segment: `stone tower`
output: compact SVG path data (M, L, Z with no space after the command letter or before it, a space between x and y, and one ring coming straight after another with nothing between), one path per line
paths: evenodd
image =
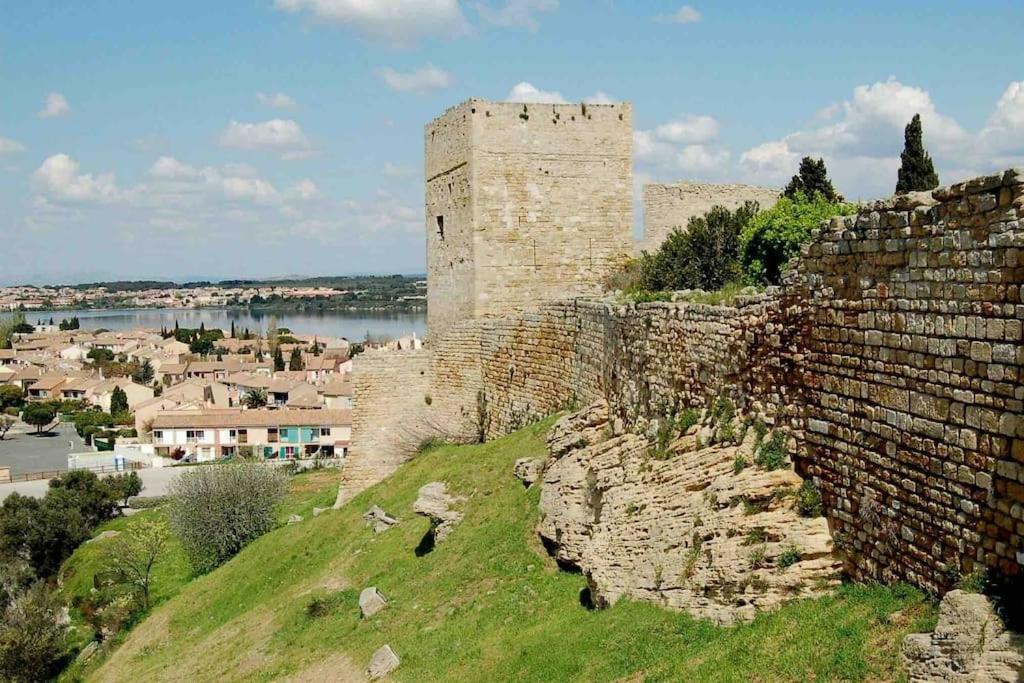
M541 301L593 294L617 257L632 252L632 107L628 104L523 104L472 99L453 107L425 127L426 214L429 334L436 339L454 323L471 318L502 315L532 307Z

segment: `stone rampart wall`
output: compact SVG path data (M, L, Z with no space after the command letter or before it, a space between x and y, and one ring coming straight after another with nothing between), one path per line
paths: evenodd
M584 301L548 302L529 314L464 322L433 343L428 367L430 406L422 400L424 390L392 373L388 392L373 388L357 358L356 413L355 437L357 444L373 413L388 413L372 404L410 385L417 396L400 405L406 419L450 437L467 440L496 437L550 412L604 398L616 433L645 430L650 419L706 404L722 392L794 434L797 471L819 483L835 537L856 575L886 580L905 579L938 591L979 564L1015 574L1024 564L1024 442L1020 284L1024 279L1023 172L1010 172L921 196L905 197L872 207L855 217L834 220L817 235L781 292L739 300L734 307L666 302L626 306ZM398 465L374 444L354 448L350 466L381 472ZM361 457L387 462L384 468L356 464Z

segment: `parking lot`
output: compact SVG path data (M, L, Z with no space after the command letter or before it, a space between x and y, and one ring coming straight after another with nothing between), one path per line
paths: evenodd
M67 457L69 453L89 450L75 431L73 425L62 423L52 432L38 435L31 431L31 427L22 423L15 426L0 443L0 465L10 466L12 475L42 471L63 470L67 468Z

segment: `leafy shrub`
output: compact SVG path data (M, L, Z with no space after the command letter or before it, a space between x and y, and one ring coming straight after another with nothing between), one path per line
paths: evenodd
M6 597L0 621L0 679L17 683L51 680L59 671L67 648L66 643L67 628L60 620L61 606L54 594L50 593L42 581L29 588L18 591Z
M737 454L734 460L733 465L733 471L734 475L737 475L745 469L749 464L746 459L742 454Z
M171 486L172 501L169 510L170 523L197 573L210 571L232 557L245 545L272 529L275 523L274 508L286 491L287 477L276 469L253 463L241 463L214 467L192 468L181 475Z
M853 205L830 201L820 193L809 196L798 192L792 197L782 197L771 209L759 213L750 220L743 230L740 240L742 265L746 279L753 283L770 284L780 284L783 266L793 257L799 254L800 248L810 240L812 231L825 220L838 215L847 215L856 211Z
M688 409L679 416L677 423L677 428L680 434L685 434L687 431L698 423L700 419L700 414L694 409Z
M649 291L690 289L717 290L727 283L740 279L741 271L739 266L740 234L757 212L757 203L749 202L734 211L717 206L703 216L690 218L686 230L675 229L655 254L643 254L640 266L642 288Z
M808 479L802 483L796 495L796 508L800 516L805 517L818 517L822 515L823 511L822 501L820 493L812 480Z
M767 442L763 442L758 450L755 461L757 465L767 470L773 470L780 469L785 466L787 457L786 438L782 432L774 431L771 435Z
M153 496L143 497L135 496L128 499L128 507L132 509L139 510L150 509L162 506L170 502L171 496Z

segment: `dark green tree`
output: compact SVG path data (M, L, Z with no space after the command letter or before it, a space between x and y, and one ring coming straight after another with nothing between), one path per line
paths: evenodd
M113 415L117 415L125 413L129 411L128 399L126 393L121 387L117 386L113 390L110 403L110 413Z
M837 193L828 177L827 171L824 161L820 158L816 160L805 156L800 163L798 174L793 176L783 192L783 196L793 199L798 193L812 199L816 194L821 194L828 202L842 202L842 196Z
M274 367L275 371L281 371L285 370L285 362L279 345L274 349L273 358Z
M641 266L641 276L644 289L656 291L690 289L717 290L727 283L738 281L741 275L739 238L742 230L759 211L756 203L748 202L734 211L717 206L703 216L691 218L685 230L675 229L655 254L644 254Z
M304 363L301 352L298 347L292 349L289 360L289 371L299 371L304 370Z
M19 407L23 404L24 398L23 393L20 387L16 385L2 385L0 388L0 413L8 408L13 407Z
M904 148L901 154L901 166L898 172L898 179L895 192L901 194L916 191L922 191L934 189L939 185L939 179L930 156L923 146L923 132L920 115L916 113L905 129L905 137Z
M31 403L23 410L22 419L28 424L35 426L37 433L42 433L43 427L51 423L54 419L56 414L53 406L41 403Z

